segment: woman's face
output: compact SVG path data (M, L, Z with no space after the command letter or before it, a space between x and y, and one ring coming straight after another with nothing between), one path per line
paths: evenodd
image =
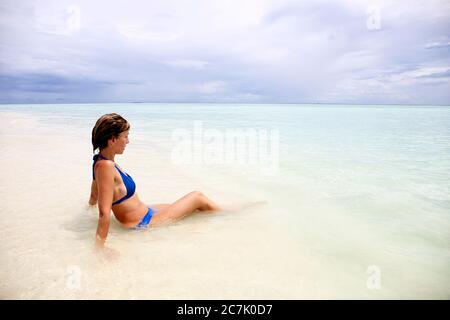
M122 154L127 146L125 145L129 143L128 134L129 136L129 130L125 131L120 133L118 138L115 141L116 152L120 154Z

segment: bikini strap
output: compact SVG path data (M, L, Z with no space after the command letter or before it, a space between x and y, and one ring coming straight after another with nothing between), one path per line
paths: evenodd
M93 164L93 171L92 169L93 173L92 171L93 175L93 180L95 180L94 168L96 163L100 157L100 159L108 160L110 160L106 158L99 153L99 154L94 155L93 158L94 163Z
M97 161L98 159L98 158L106 160L110 160L106 158L99 153L99 154L94 155L93 159L95 163Z

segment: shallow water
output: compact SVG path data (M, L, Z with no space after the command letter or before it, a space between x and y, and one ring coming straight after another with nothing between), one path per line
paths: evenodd
M25 299L68 298L183 299L240 298L244 299L351 298L450 298L450 282L450 107L376 106L185 104L84 104L80 105L0 105L1 226L0 259L0 297ZM218 214L198 214L169 226L138 232L126 231L113 218L107 243L119 253L118 259L111 262L96 255L92 249L97 222L97 210L86 207L90 190L92 159L90 134L97 117L110 112L118 112L131 122L130 141L124 154L115 159L136 181L138 195L146 204L172 202L192 190L200 190L220 204L235 204L264 201L264 204L233 212L226 211ZM252 145L259 153L251 164L249 158L222 163L212 162L211 145L224 152L225 159L231 151L217 139L213 145L206 137L214 132L225 137L228 130L253 130L261 139ZM177 134L191 142L192 161L180 161ZM272 140L263 137L271 137L272 129L279 134Z

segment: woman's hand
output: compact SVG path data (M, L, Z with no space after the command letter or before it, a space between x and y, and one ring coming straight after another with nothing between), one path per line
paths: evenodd
M115 261L117 260L119 256L119 252L111 248L105 246L105 240L107 239L103 239L98 235L96 235L95 248L97 253L99 253L101 257L102 257L109 261Z
M118 251L109 247L103 246L98 246L96 245L94 249L94 250L98 257L105 260L110 262L114 262L119 260L120 255Z
M91 206L95 206L97 203L97 198L95 198L91 196L88 202L89 205Z
M107 260L108 261L113 262L118 260L120 255L118 251L114 249L104 246L102 247L96 247L97 251L101 257Z
M92 213L96 213L96 209L97 207L96 205L92 205L88 203L89 204L85 204L84 209L85 207L85 210Z

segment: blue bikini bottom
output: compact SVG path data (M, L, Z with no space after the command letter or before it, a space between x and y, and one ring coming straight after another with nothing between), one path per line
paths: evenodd
M139 224L134 227L133 229L137 230L141 229L145 229L149 227L150 221L153 215L153 214L157 212L157 209L148 208L148 209L147 213L139 223Z

